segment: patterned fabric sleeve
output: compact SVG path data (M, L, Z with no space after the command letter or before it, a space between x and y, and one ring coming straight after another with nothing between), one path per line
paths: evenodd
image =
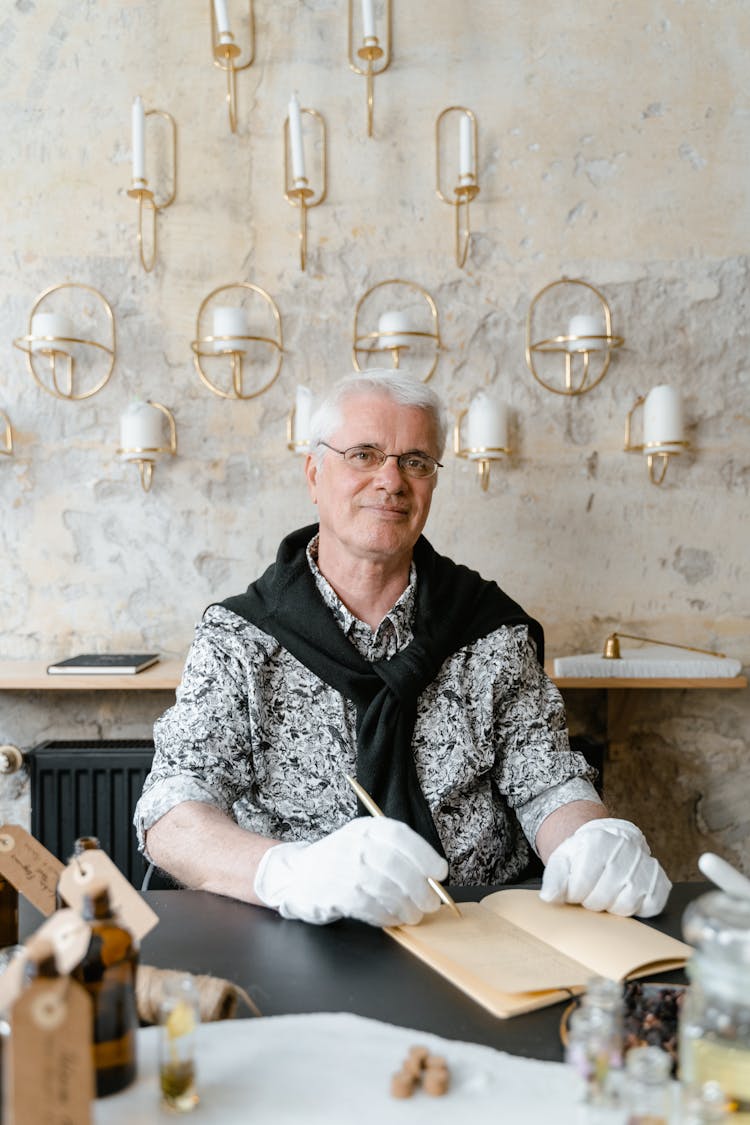
M211 804L231 815L233 805L240 794L249 790L253 783L252 755L249 740L248 701L242 647L236 644L234 634L211 623L210 618L198 625L177 693L176 702L156 723L154 729L155 754L152 767L136 809L134 818L140 846L144 847L145 833L163 815L181 802L193 800Z

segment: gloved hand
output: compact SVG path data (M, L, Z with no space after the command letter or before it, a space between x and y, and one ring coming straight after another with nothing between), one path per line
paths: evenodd
M447 863L424 839L404 823L388 818L359 817L315 843L293 842L274 845L262 857L255 879L255 893L262 902L278 910L283 917L321 924L347 916L380 926L418 923L424 914L436 910L441 902L426 880L428 876L441 881L447 876Z
M587 821L554 850L546 864L540 895L544 901L578 903L591 910L646 917L658 914L666 903L672 885L658 862L651 854L646 839L638 828L629 821L611 818L600 818Z

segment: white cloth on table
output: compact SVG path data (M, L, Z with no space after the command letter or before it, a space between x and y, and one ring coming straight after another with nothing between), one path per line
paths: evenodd
M565 1065L512 1056L486 1046L451 1040L346 1013L325 1013L224 1021L200 1027L195 1069L201 1103L189 1121L238 1125L379 1125L406 1122L410 1125L517 1122L527 1125L579 1125L584 1119L576 1075ZM127 1091L95 1102L95 1125L146 1125L165 1122L158 1087L158 1027L138 1031L139 1078ZM410 1046L423 1045L446 1059L452 1078L448 1095L434 1098L420 1090L407 1100L397 1100L390 1095L391 1076L399 1070Z
M674 646L671 652L663 646L650 645L639 649L621 649L621 657L617 659L604 658L601 653L581 654L555 658L553 665L554 675L562 677L659 678L733 678L740 674L742 666L739 660L695 653L691 654Z

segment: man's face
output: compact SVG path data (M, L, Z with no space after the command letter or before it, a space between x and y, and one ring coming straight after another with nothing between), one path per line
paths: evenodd
M426 522L437 477L413 478L402 473L395 459L390 457L377 471L365 473L352 468L341 456L329 449L319 467L314 453L308 456L305 469L311 496L319 511L321 549L326 549L329 558L338 560L367 559L375 561L407 560ZM344 400L341 424L328 443L340 451L362 444L375 446L387 454L419 451L437 459L439 455L435 426L431 414L422 409L400 405L383 394L360 394Z

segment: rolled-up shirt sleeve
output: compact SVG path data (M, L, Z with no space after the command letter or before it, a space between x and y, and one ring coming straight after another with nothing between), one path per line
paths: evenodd
M226 635L209 621L198 624L174 703L154 725L155 751L151 771L146 780L134 816L139 846L146 855L145 838L150 827L175 806L186 801L197 801L213 805L229 815L238 796L253 786L252 748L250 744L246 674L241 661L226 640Z
M534 647L525 630L513 629L514 639L518 647L517 659L510 663L514 673L511 679L500 678L496 686L494 734L498 751L493 777L508 804L515 812L525 836L533 848L539 826L550 813L572 801L589 800L602 804L592 782L596 773L582 755L570 749L564 704L560 693L538 662Z

